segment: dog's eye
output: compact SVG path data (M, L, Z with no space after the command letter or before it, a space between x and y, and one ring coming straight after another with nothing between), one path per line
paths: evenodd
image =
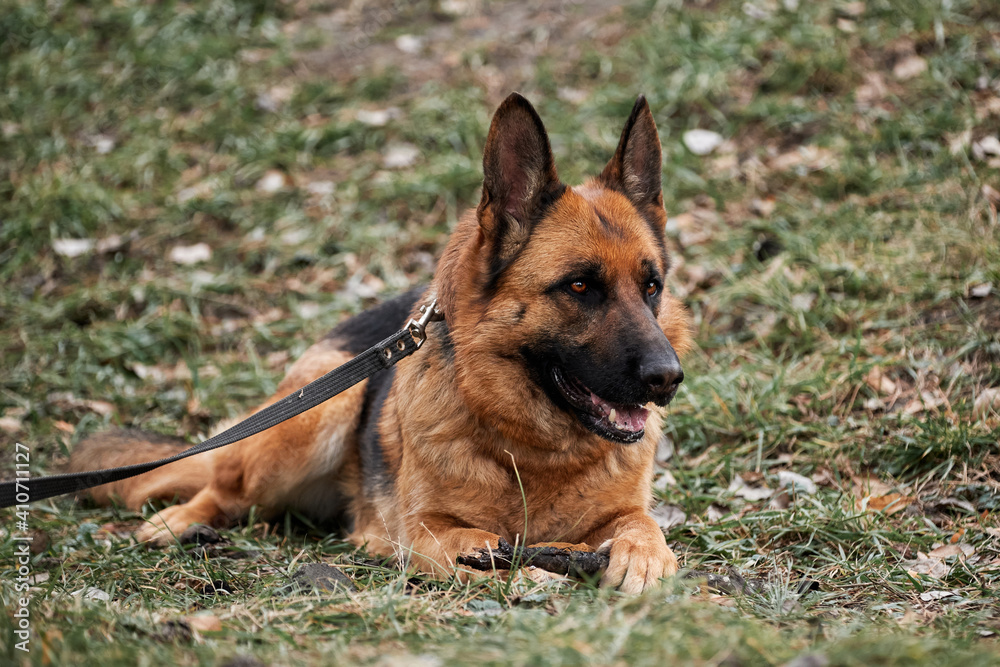
M583 281L575 281L570 284L570 288L574 293L579 294L583 294L587 293L588 289L588 285Z
M656 281L649 281L646 286L646 292L649 297L655 296L659 292L659 287Z

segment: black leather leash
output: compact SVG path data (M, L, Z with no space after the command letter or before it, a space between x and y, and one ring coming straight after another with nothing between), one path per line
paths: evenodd
M0 507L5 508L75 492L142 474L176 461L234 443L266 430L306 411L335 396L379 371L387 369L419 349L426 339L425 327L429 322L444 319L434 300L427 305L421 306L419 319L411 319L403 329L375 345L351 360L226 430L174 456L149 462L108 469L0 482Z

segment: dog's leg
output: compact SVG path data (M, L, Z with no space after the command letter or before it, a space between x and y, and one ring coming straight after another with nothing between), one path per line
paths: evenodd
M657 584L660 578L674 575L678 569L678 560L666 543L663 532L652 518L644 511L637 508L616 518L590 535L585 541L590 544L600 544L598 551L609 553L610 563L601 580L601 587L616 587L628 594L637 594Z
M247 516L251 507L259 506L267 516L293 506L311 514L329 514L328 508L303 507L302 490L319 477L330 477L330 485L337 485L337 476L353 443L364 395L364 382L310 410L270 429L231 446L214 451L212 476L208 484L187 502L163 510L136 534L138 540L166 544L192 524L197 523L223 528ZM274 396L262 408L350 359L351 355L324 342L314 346L294 365Z
M149 522L136 532L135 537L139 542L149 542L158 546L164 546L180 536L192 524L201 524L221 528L228 526L230 522L229 517L240 518L243 514L243 509L238 505L230 506L228 512L217 504L218 495L210 485L199 492L187 502L166 508L150 518Z
M286 442L282 437L284 431L292 436L305 434L303 429L295 429L296 417L281 425L233 445L231 450L220 450L216 456L213 474L210 483L187 502L169 507L156 514L135 534L138 541L148 541L161 546L166 545L192 524L204 524L220 530L247 516L252 505L260 506L267 514L282 506L282 499L302 476L303 457L310 445L294 437Z

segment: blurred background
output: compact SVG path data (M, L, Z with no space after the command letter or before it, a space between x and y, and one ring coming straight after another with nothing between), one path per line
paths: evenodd
M132 425L196 439L218 419L237 415L274 389L288 363L347 314L431 277L436 256L461 213L478 201L483 143L492 112L509 91L519 90L534 103L549 130L561 178L572 185L599 171L610 156L637 93L648 98L664 144L664 192L675 264L672 288L694 313L699 348L686 363L686 382L672 406L656 495L687 522L664 527L685 558L741 562L763 552L817 557L789 535L785 515L762 514L751 537L736 518L768 507L770 496L739 489L779 489L779 471L803 475L832 495L798 510L820 523L870 497L911 499L884 526L900 543L975 530L983 564L998 555L993 514L1000 482L1000 227L1000 6L993 0L638 0L615 5L590 0L480 1L39 2L6 0L0 9L0 431L5 470L12 465L9 442L32 443L35 470L54 470L81 436L109 425ZM842 573L870 556L849 533L823 533L823 557L810 564ZM71 509L49 529L72 531Z

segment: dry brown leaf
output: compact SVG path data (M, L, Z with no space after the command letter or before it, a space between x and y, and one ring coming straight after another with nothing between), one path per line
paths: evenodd
M399 142L387 146L383 154L383 166L387 169L397 169L411 166L417 162L421 155L421 151L416 145L406 142Z
M884 410L886 406L884 402L880 398L876 397L870 397L864 401L864 408L873 412Z
M991 116L1000 115L1000 97L994 96L975 104L975 113L976 119L981 121Z
M110 403L106 401L82 399L77 398L71 392L53 392L48 395L47 399L49 403L63 410L81 409L85 409L103 416L110 416L114 411L114 406Z
M1000 140L997 136L991 135L987 135L977 141L973 142L971 147L973 155L977 160L983 160L990 156L996 156L1000 155Z
M683 133L682 137L682 141L689 151L698 156L704 156L710 154L724 142L724 137L720 134L714 131L702 129L692 129Z
M789 470L782 470L778 472L779 483L781 487L788 488L797 493L803 493L809 495L815 494L818 489L816 483L804 476Z
M923 73L929 68L926 60L919 56L914 54L906 57L897 62L893 68L893 74L895 78L905 81L913 78Z
M588 91L581 89L566 87L559 87L557 90L557 98L575 105L581 104L587 100L590 94Z
M920 554L925 558L918 558L918 560L907 563L907 573L914 577L921 575L926 575L936 579L941 579L945 577L950 570L949 566L939 559L926 558L926 555Z
M655 459L658 466L665 467L674 456L675 450L673 442L669 435L664 433L658 441ZM670 483L671 486L676 485L676 481Z
M1000 387L984 389L975 400L973 411L973 418L977 420L986 417L991 411L1000 412Z
M855 99L857 104L862 110L870 108L874 106L885 98L888 92L888 89L882 76L876 72L869 72L864 75L864 83L857 88L855 92Z
M189 246L179 245L172 248L168 253L168 257L172 262L183 265L191 265L210 260L212 256L212 249L207 243L197 243Z
M175 380L175 366L153 366L147 365L137 362L125 363L125 366L134 372L140 379L151 382L155 384L161 384Z
M916 499L912 496L908 496L898 493L892 493L887 495L873 496L869 496L856 502L857 508L861 510L877 511L882 512L888 515L896 514L904 509Z
M197 417L206 418L211 416L210 412L202 406L198 397L193 395L186 403L186 412L189 417Z
M293 181L287 174L279 170L272 169L265 172L263 176L257 181L254 187L257 192L268 193L273 193L293 186Z
M272 352L267 355L265 359L267 366L272 369L276 369L284 367L287 364L291 357L290 351L285 350L277 350L279 351Z
M822 466L814 472L811 478L814 483L820 486L834 486L835 482L832 470L826 466Z
M975 554L975 548L966 543L951 543L936 548L927 554L928 557L942 559L957 556L961 561L966 558Z
M654 480L652 489L664 492L669 488L678 486L676 479L669 470L663 470L661 474Z
M736 600L733 596L713 594L703 598L708 602L724 607L730 608L736 606Z
M831 150L814 146L801 146L796 149L777 156L770 161L770 168L779 171L783 171L798 167L803 167L810 171L821 170L836 165L837 161L834 154Z
M947 134L946 137L948 143L950 155L958 155L966 152L970 147L972 140L972 134L971 130L965 130L961 132Z
M904 413L910 415L914 415L926 412L930 412L937 413L938 408L949 405L947 399L938 389L920 391L919 396L909 401L904 408Z
M894 487L874 477L868 476L864 477L858 476L853 476L855 496L860 499L871 496L880 496L889 493Z
M675 217L669 219L667 225L668 230L675 231L678 235L678 241L684 247L701 245L711 239L712 235L707 226L716 221L709 215L715 212L704 212L696 210L681 213Z
M740 161L737 154L724 154L717 157L712 158L709 169L710 174L717 177L723 177L725 176L734 177L739 174Z
M947 558L956 557L960 560L964 560L975 555L976 551L971 545L964 543L952 543L940 546L928 553L918 552L916 560L907 561L903 563L911 576L924 575L937 579L943 579L949 572L952 567L943 561Z
M955 594L951 591L943 590L933 590L931 591L925 591L919 595L920 600L927 602L931 602L941 600L950 597Z
M728 508L717 503L711 503L707 509L705 515L706 521L710 523L718 521L728 514L729 512Z
M118 235L113 235L96 240L95 250L99 253L110 253L118 251L130 241L138 238L138 233L135 231L126 236Z
M984 184L981 189L981 192L985 199L994 207L1000 207L1000 191L999 191L987 184Z
M61 431L66 433L71 434L75 432L75 427L67 422L62 420L58 420L53 423L54 427Z
M979 299L985 298L989 296L993 290L992 283L977 283L968 286L968 293L970 298Z
M774 211L776 207L776 198L773 196L769 196L764 198L756 198L752 200L749 207L751 212L761 217L769 217Z
M655 520L662 530L666 531L678 525L684 524L687 519L686 513L679 507L674 505L663 504L655 508L650 512L650 516Z
M183 188L177 192L176 197L177 203L182 204L190 200L199 199L207 199L213 196L216 191L220 188L220 184L216 178L208 178L187 187Z
M897 389L896 383L887 376L879 366L873 366L865 377L865 383L874 390L884 396L893 395Z
M52 241L53 251L58 255L71 258L79 256L89 252L95 247L96 241L91 239L61 238L57 238Z
M547 584L556 581L567 581L568 577L536 567L530 566L526 568L522 568L518 574L525 577L535 584Z
M294 96L295 90L294 86L286 84L280 84L262 92L257 96L256 105L259 109L270 112L276 112L290 100Z
M848 2L843 4L838 7L838 10L844 14L853 17L858 17L865 13L867 3L862 0Z
M903 564L910 576L915 576L924 574L935 579L943 579L951 569L941 558L932 558L921 551L918 551L916 560L904 561Z
M218 632L222 630L222 625L220 620L217 616L210 614L196 614L198 615L187 616L182 619L188 624L191 629L201 632Z
M772 497L768 505L769 509L784 510L791 506L791 496L787 490L782 490Z
M755 473L748 472L735 476L731 482L727 490L731 493L750 502L757 502L769 498L774 494L774 490L764 486L752 486L744 480L744 476L749 476L756 479Z
M791 298L791 305L796 311L807 312L811 310L816 300L817 296L815 293L809 292L793 294Z
M21 420L11 417L5 417L0 418L0 431L2 431L8 435L12 436L18 434L22 429L22 424Z

